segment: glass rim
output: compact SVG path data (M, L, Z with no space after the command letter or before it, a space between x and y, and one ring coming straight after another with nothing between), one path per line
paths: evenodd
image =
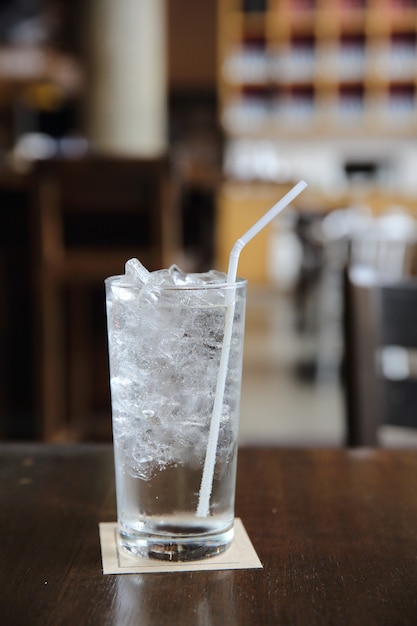
M246 278L237 277L235 282L226 282L196 284L180 285L155 285L154 288L161 291L192 291L211 290L241 288L245 287L248 282ZM127 282L123 283L122 280L126 275L116 275L105 278L104 282L106 286L116 284L120 288L132 289L135 290L142 289L143 285L137 285Z

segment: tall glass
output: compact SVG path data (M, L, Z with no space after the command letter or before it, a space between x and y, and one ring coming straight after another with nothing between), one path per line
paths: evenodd
M230 545L233 538L235 482L246 296L246 282L158 287L150 290L127 284L123 275L106 279L106 294L119 540L119 545L132 553L166 560L194 560L221 553ZM214 471L208 514L203 516L197 514L198 503L223 344L227 307L233 307L233 329L222 401Z

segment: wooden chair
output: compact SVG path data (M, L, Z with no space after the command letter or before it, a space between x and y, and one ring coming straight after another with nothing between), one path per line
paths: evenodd
M34 295L36 303L35 354L38 377L36 383L39 411L39 435L43 440L82 439L87 436L87 422L92 410L92 383L95 377L107 377L107 369L103 280L109 275L123 273L125 260L135 255L152 271L170 263L175 227L169 199L168 163L165 159L145 160L90 156L77 160L54 160L37 163L33 173L33 249ZM96 291L100 302L95 320L91 318L91 296ZM99 317L101 330L98 341L94 329ZM103 351L97 352L97 340Z
M7 359L8 354L7 343L7 337L9 322L9 312L7 302L3 301L0 305L0 344L2 347L0 357L0 401L1 405L0 414L0 439L3 439L7 433L8 402L7 387L7 371L8 366ZM0 290L2 294L7 294L6 271L6 264L0 249ZM6 419L2 419L2 413ZM2 297L7 299L7 295Z
M417 372L413 364L413 350L417 348L417 280L412 278L389 280L368 273L362 274L358 268L351 268L345 275L345 368L347 423L347 446L374 446L380 444L379 429L383 424L417 429Z

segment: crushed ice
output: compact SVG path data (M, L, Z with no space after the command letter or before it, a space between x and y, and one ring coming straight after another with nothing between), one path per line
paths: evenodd
M108 309L110 317L112 375L111 379L115 442L126 458L131 458L130 474L147 480L163 467L182 461L186 452L199 465L204 457L215 392L215 386L223 338L225 313L224 290L204 288L208 286L226 282L226 274L213 270L203 273L186 274L176 264L167 269L150 272L135 258L126 262L126 273L113 282L109 296ZM230 411L227 387L221 427L222 437L226 446L230 445ZM240 380L232 371L228 386L238 385ZM232 344L232 350L238 349L242 341L235 339Z

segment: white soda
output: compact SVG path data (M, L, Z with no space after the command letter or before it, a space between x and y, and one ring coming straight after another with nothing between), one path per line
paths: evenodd
M121 545L132 552L158 558L181 560L200 558L221 552L230 544L233 536L234 500L245 305L245 281L226 286L224 275L214 272L201 275L184 275L176 267L152 273L146 285L123 276L107 279L106 284L117 503L120 541ZM224 330L227 294L232 288L235 295L234 326L221 417L214 476L208 517L198 517L196 513L217 381Z

